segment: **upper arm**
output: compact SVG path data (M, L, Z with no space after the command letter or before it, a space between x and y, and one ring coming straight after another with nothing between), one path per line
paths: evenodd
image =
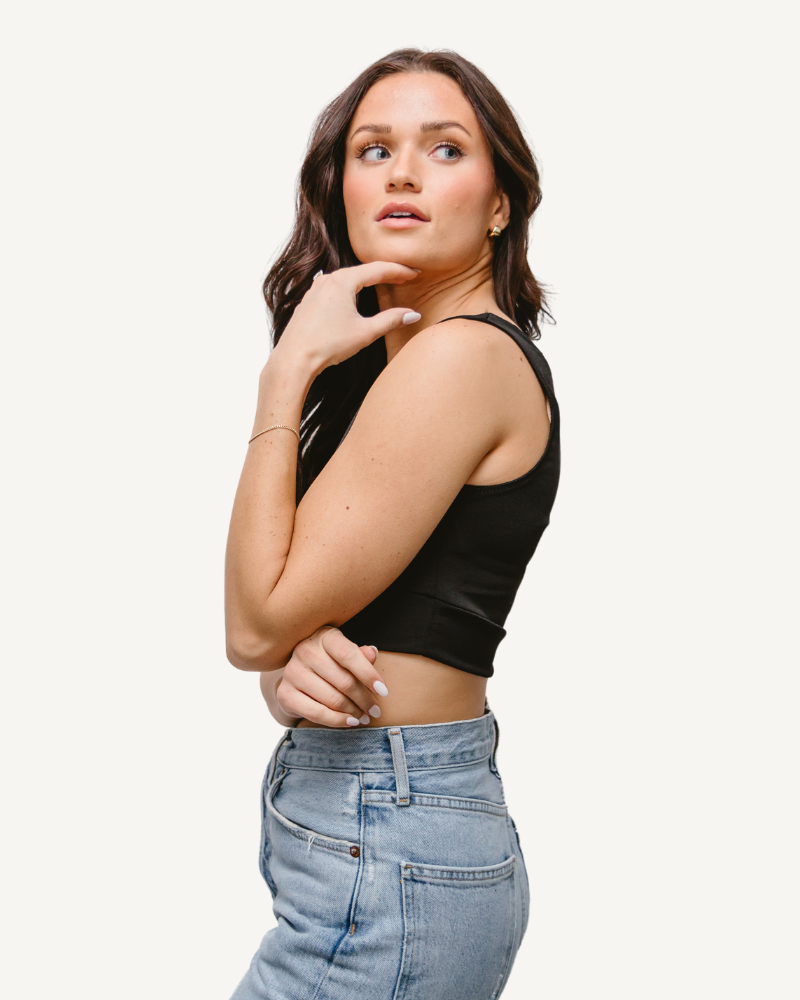
M410 564L482 458L497 444L501 429L496 368L498 343L481 324L453 321L418 332L387 365L369 391L348 434L303 497L297 509L292 540L284 569L265 606L265 626L269 644L279 661L300 641L323 624L342 625L379 595Z

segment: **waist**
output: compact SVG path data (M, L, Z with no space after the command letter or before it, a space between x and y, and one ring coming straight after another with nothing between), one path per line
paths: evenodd
M369 726L361 725L358 729L403 725L420 725L467 720L480 716L484 710L487 682L486 678L471 674L421 655L388 651L381 649L374 664L390 692L386 697L374 695L375 703L381 708L381 716L370 721ZM294 728L334 728L303 720Z
M485 699L483 714L475 718L450 722L399 726L379 726L345 730L333 728L289 728L275 751L276 761L283 766L355 771L395 771L396 735L401 732L405 765L407 769L431 768L464 764L489 758L496 745L497 727L494 715Z

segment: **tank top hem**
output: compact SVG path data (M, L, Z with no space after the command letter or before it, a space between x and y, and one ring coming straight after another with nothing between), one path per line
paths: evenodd
M487 678L494 674L493 662L498 646L506 634L504 627L466 608L458 607L432 595L412 591L392 592L388 590L338 629L356 645L373 645L382 650L422 655L455 668Z

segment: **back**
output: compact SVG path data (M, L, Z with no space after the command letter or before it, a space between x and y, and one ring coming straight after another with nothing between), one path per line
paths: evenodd
M507 632L503 627L528 564L550 518L560 476L560 417L549 365L537 347L516 326L493 313L461 317L492 324L514 338L529 361L550 405L550 431L545 450L538 462L523 475L507 482L489 485L465 484L420 551L395 581L361 611L338 628L357 645L372 644L383 650L419 654L485 678L494 675L494 653Z

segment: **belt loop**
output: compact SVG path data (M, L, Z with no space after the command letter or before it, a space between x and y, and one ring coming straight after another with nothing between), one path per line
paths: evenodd
M499 743L500 732L499 725L496 716L493 715L493 723L495 735L494 737L493 746L491 757L491 766L493 771L497 772L497 750Z
M499 724L496 716L492 712L493 716L494 738L491 756L491 765L493 769L496 769L496 757L497 747L499 743ZM492 711L488 701L488 697L485 697L485 702L484 715Z
M286 729L284 735L278 742L274 749L267 769L266 784L270 785L277 768L277 760L278 754L284 745L291 742L291 737L290 730Z
M401 728L395 728L388 731L393 761L396 791L396 805L401 806L406 806L410 804L409 782L402 732Z

